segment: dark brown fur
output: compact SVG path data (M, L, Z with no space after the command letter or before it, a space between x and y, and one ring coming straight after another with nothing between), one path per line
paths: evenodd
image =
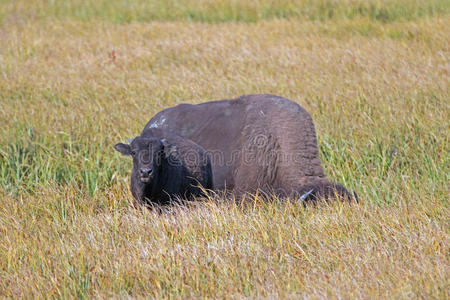
M210 102L197 105L182 104L162 111L153 117L145 127L144 132L151 128L160 128L172 131L201 145L211 156L215 190L230 190L238 196L262 190L272 190L283 195L295 195L313 190L307 198L322 196L329 197L335 193L330 193L331 189L344 198L352 198L351 194L342 186L333 184L326 178L320 161L315 130L312 118L301 106L287 99L272 95L265 94L243 96L236 99Z

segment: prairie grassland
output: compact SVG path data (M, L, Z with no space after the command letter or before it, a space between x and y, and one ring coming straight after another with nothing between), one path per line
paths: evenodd
M122 297L177 297L381 298L450 298L449 176L450 20L446 1L302 1L266 2L208 1L205 7L193 1L172 1L174 10L162 2L99 1L35 1L0 1L0 249L0 296L17 298ZM164 214L131 208L128 184L131 163L112 149L113 144L138 134L150 117L160 110L182 102L197 103L253 93L272 93L290 98L305 107L315 120L322 160L328 177L359 193L359 205L336 203L305 208L276 200L266 204L256 197L250 207L214 196L184 208L175 207ZM376 8L389 18L368 13Z
M101 19L116 23L159 21L197 21L213 23L233 21L244 22L254 22L262 20L278 18L312 20L351 19L363 16L373 20L388 22L402 20L411 20L450 13L450 7L447 0L299 0L279 0L275 1L257 0L246 1L232 0L102 0L93 1L69 0L64 1L44 0L19 1L11 0L2 0L4 3L0 9L0 19L11 13L39 19L63 19L82 20Z

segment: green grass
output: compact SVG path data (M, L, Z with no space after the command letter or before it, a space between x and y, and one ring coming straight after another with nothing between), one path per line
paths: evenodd
M66 1L40 0L32 1L3 1L1 11L7 11L11 10L17 14L23 14L41 19L51 19L55 17L59 19L85 20L100 19L121 23L157 21L197 21L210 23L236 21L241 22L254 22L267 19L280 18L310 20L351 19L359 17L366 17L372 20L384 22L390 22L400 20L409 20L446 14L450 11L450 4L445 0L430 0L426 1L412 0L317 0L247 1L225 0L212 1L208 0L196 1L189 0L185 1L176 0L166 1L146 1L142 0L132 1L115 0L87 1L72 0Z
M118 170L119 160L103 154L105 148L109 146L108 144L96 142L80 144L77 140L82 140L82 138L72 136L62 131L56 133L54 137L45 136L37 132L31 127L18 127L15 132L15 141L2 148L2 159L0 181L5 190L12 194L19 194L23 192L32 193L43 185L50 184L56 186L71 185L93 196L101 189L103 191L113 185L113 178Z
M151 2L98 1L94 2L68 1L0 1L0 153L0 296L15 298L100 298L113 297L196 298L200 297L301 298L449 298L449 222L448 183L450 178L449 129L450 70L449 66L450 20L446 1L339 1L261 2L205 1L206 6L193 1ZM163 214L130 207L131 195L128 185L131 162L113 150L113 144L138 134L149 119L160 110L184 102L195 103L253 93L272 93L286 97L304 106L314 118L321 158L328 177L359 193L359 205L337 203L304 208L293 202L263 202L257 196L249 207L215 195L184 208L176 207Z

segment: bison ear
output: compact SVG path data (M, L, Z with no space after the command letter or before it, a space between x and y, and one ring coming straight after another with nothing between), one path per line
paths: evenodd
M124 155L130 155L131 153L131 149L130 145L121 143L119 143L114 146L114 147L117 151Z
M172 144L170 144L167 140L163 138L161 141L163 148L163 152L165 156L165 158L169 158L171 155L175 155L177 151L176 146Z

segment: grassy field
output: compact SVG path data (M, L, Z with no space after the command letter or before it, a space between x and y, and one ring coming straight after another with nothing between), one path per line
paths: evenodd
M273 298L449 298L450 282L449 130L450 80L450 4L443 0L410 0L232 1L47 1L43 0L13 1L0 0L0 233L0 296L16 298L166 297ZM294 100L310 111L316 124L322 161L328 177L359 193L359 205L336 203L305 208L276 200L267 204L256 197L251 207L242 207L231 200L214 196L184 208L174 208L164 214L130 208L131 196L128 185L131 162L113 150L112 145L138 134L149 119L160 110L182 102L197 103L253 93L274 93Z

